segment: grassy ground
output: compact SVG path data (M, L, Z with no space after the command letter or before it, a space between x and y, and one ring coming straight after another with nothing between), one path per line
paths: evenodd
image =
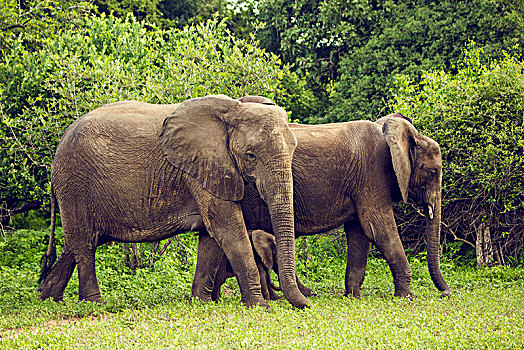
M495 268L479 270L443 262L442 270L453 291L452 297L441 299L431 283L424 258L410 257L413 273L412 290L418 297L414 300L392 298L393 287L391 275L384 261L377 258L370 259L365 282L364 298L357 300L343 297L344 261L337 252L329 251L329 244L320 242L316 248L310 244L311 256L304 282L320 294L311 298L312 308L305 310L296 310L285 301L273 301L269 312L258 308L247 310L239 304L238 288L233 280L228 281L222 302L216 303L188 302L195 256L195 239L187 235L184 239L190 263L184 264L176 253L166 253L153 269L139 269L136 275L130 274L122 262L120 247L105 247L97 254L99 279L105 304L77 302L78 281L74 277L66 291L65 302L57 304L51 301L41 302L34 290L38 257L21 257L25 251L33 254L30 248L19 247L7 239L0 247L3 261L0 267L0 348L34 349L99 348L184 348L213 349L217 348L320 349L346 348L401 349L515 349L524 347L524 282L521 278L523 268ZM25 232L22 241L36 234ZM36 235L36 246L45 241ZM304 268L299 260L298 267L303 274Z

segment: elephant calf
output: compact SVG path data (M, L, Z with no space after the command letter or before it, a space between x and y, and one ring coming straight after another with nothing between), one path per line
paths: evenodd
M277 287L271 282L270 270L272 270L278 275L278 263L275 236L262 230L253 230L248 232L252 245L256 264L259 271L261 288L263 297L267 300L277 300L281 297L274 291L280 291L281 287ZM220 290L227 278L235 277L232 267L227 259L223 259L215 277L215 283L212 295L212 300L217 301L220 297ZM317 294L314 291L303 285L297 276L296 281L299 289L304 296L309 297Z

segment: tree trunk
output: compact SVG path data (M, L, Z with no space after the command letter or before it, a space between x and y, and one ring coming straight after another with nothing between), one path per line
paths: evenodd
M485 223L481 223L477 228L476 252L477 262L477 268L485 267L489 267L493 265L494 259L494 251L490 233L490 227Z

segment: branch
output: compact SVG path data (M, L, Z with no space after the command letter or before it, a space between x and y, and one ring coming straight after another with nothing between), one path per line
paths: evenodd
M451 234L453 236L454 240L463 242L469 245L475 249L476 249L476 245L464 239L458 237L454 231L443 221L441 219L441 225L445 227ZM425 214L420 211L420 209L415 207L415 211L420 215L424 217L425 217Z
M476 249L476 245L464 239L457 237L457 236L453 230L451 230L451 229L445 222L441 221L441 224L446 227L456 241L460 241L465 243L469 245L475 249Z
M8 218L17 214L40 208L42 204L42 202L34 200L32 201L24 202L23 204L13 209L6 208L4 207L0 208L0 218Z

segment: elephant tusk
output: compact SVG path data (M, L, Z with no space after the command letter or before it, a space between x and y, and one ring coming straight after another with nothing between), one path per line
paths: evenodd
M428 215L431 221L432 220L433 220L434 217L433 210L432 206L429 203L427 206Z

